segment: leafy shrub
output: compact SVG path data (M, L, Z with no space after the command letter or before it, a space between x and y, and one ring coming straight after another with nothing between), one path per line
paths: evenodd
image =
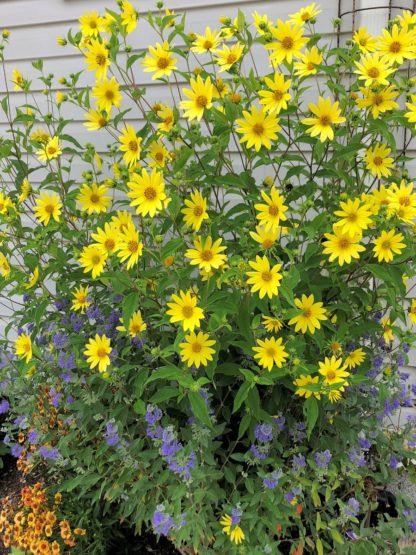
M11 80L26 95L24 104L14 110L8 95L1 102L11 130L0 143L2 175L12 185L1 193L1 290L15 307L3 341L3 391L12 406L6 441L24 471L45 463L60 481L61 492L70 492L108 523L118 520L168 537L185 552L212 553L375 553L388 547L397 552L397 539L416 525L413 503L399 494L395 501L386 488L413 456L416 440L412 419L399 428L394 418L401 407L412 406L414 393L401 370L414 339L410 328L416 319L409 281L415 274L414 260L416 199L400 139L409 144L415 133L416 98L410 64L416 56L415 16L406 11L376 39L360 28L346 46L335 48L313 30L320 9L313 4L282 23L254 13L254 27L240 11L235 21L223 16L220 30L186 34L184 17L165 10L139 18L129 2L120 2L120 10L84 14L77 29L57 41L81 52L87 68L59 80L63 90L54 94L55 77L44 72L42 61L33 63L45 92L45 108L35 102L30 81L16 69ZM152 105L138 83L142 70L162 85L160 102ZM128 40L148 23L156 38L149 51L135 51ZM69 132L74 113L85 116L92 143L82 144ZM93 141L98 137L109 143L103 153ZM89 512L80 514L80 525L88 529ZM84 87L83 80L95 73L96 83ZM103 545L89 551L103 553Z

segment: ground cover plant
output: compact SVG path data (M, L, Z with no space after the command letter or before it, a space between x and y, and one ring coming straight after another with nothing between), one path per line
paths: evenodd
M17 68L5 78L8 86L22 92L24 101L16 108L9 93L0 101L9 129L0 142L1 193L0 286L3 301L14 306L2 339L1 385L4 441L23 473L41 469L50 486L47 495L71 499L61 517L80 533L68 548L51 522L46 536L30 535L31 522L24 511L13 536L11 518L17 509L8 505L1 517L2 540L22 549L12 537L36 538L23 544L28 553L103 553L115 522L169 538L182 553L294 553L368 554L398 552L398 540L416 529L416 510L410 498L388 491L393 476L412 469L416 438L413 419L396 424L401 408L413 406L415 391L402 370L414 341L416 301L411 299L413 291L416 199L405 150L415 135L416 93L412 70L416 56L416 16L406 10L375 38L361 27L344 46L336 47L314 31L320 8L313 3L282 21L257 13L221 18L217 29L188 30L185 17L159 5L154 13L140 14L130 2L124 0L101 15L90 9L58 44L81 54L79 71L66 76L49 75L41 60L32 63L44 90L44 104L33 95L33 82ZM91 140L82 144L70 131L74 112L82 115ZM147 75L160 86L160 102L150 103L145 89L137 85ZM138 50L130 44L146 26L154 30L155 42ZM13 38L5 29L0 50L3 65Z

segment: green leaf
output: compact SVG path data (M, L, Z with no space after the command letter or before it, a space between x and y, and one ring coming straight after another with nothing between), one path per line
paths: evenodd
M178 396L179 392L177 388L173 387L168 387L168 386L163 388L158 391L150 398L150 402L156 404L161 402Z
M234 402L233 409L233 413L234 413L240 408L242 404L247 398L250 390L254 385L254 384L255 383L246 381L242 384L235 397Z
M330 529L330 533L332 537L335 542L342 545L344 544L344 540L338 530L334 529Z
M315 397L311 395L304 403L303 408L303 412L306 418L307 424L307 433L309 439L311 433L315 426L318 418L319 412L319 408L318 403Z
M128 329L129 324L131 317L133 313L138 307L139 301L140 296L138 292L133 292L128 295L124 299L122 307L122 311L123 323L126 329Z
M406 293L406 289L402 277L403 273L398 267L392 266L372 264L367 264L365 267L372 275L378 279L382 280L386 285L393 283L399 290L401 295L404 296Z
M324 555L323 545L321 540L322 539L318 538L316 540L316 546L317 554L320 555Z
M192 391L188 391L188 397L190 401L193 413L194 413L195 417L208 426L212 428L212 422L210 418L206 404L204 400L199 393Z

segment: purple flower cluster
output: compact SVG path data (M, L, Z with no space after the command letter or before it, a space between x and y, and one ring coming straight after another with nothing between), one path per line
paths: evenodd
M319 469L325 470L327 469L331 461L332 457L331 453L327 448L327 450L320 452L316 452L314 456L315 461Z
M255 430L254 434L256 439L261 443L268 443L272 441L273 437L273 428L271 424L257 424Z
M295 473L299 472L302 469L306 467L306 462L305 457L301 454L297 455L294 455L292 461L292 471Z
M412 532L416 532L416 510L409 509L405 509L403 512L403 516L407 519L407 523L409 527Z
M2 399L0 402L0 414L4 414L7 413L10 407L10 406L9 402L5 399Z
M114 423L110 421L106 425L106 430L104 435L107 445L112 446L119 446L120 444L120 440L117 427Z
M48 446L40 446L38 450L38 453L43 459L48 460L55 461L59 459L60 455L60 454L57 448L55 448Z
M289 429L289 434L295 443L301 443L306 437L306 432L305 434L306 427L306 423L304 422L297 422L293 427Z
M164 505L158 505L154 513L152 521L152 525L153 529L157 535L162 536L168 536L171 531L181 529L186 523L185 518L185 514L181 514L181 519L179 523L175 523L174 518L165 511Z
M281 469L280 468L275 470L265 478L263 480L263 485L268 489L275 489L278 485L280 479L283 475L283 473Z
M357 467L361 467L365 466L366 462L365 461L365 457L364 452L360 450L355 448L353 448L348 452L348 457L350 461L353 465Z
M297 501L298 496L300 495L302 491L302 487L294 487L293 489L288 492L284 494L284 499L291 504L295 504Z
M351 497L343 508L344 515L350 518L355 518L358 516L360 509L360 503L353 497Z

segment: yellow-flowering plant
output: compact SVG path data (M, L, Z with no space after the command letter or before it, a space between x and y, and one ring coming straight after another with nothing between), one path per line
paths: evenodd
M59 79L61 94L55 95L55 77L44 73L41 60L33 64L45 89L47 112L37 105L30 80L16 68L8 84L24 92L25 102L15 110L8 94L0 102L10 130L0 143L1 193L0 289L14 310L3 339L2 388L10 408L8 444L21 465L48 463L62 482L61 491L73 491L111 526L117 519L168 537L184 553L376 553L388 543L395 552L400 537L416 526L416 513L410 500L398 492L393 510L384 504L392 477L414 457L416 434L411 420L399 428L393 419L400 407L412 405L414 392L401 369L414 342L415 303L413 299L416 199L406 149L415 134L416 108L412 73L416 51L416 17L407 11L374 37L361 27L344 46L335 48L314 31L320 8L314 3L277 22L259 13L222 18L218 27L187 32L184 16L166 10L140 15L128 0L101 14L91 11L81 16L79 28L57 42L79 52L80 71ZM149 25L155 42L138 52L128 41ZM86 144L69 131L74 114L83 118L91 139ZM156 99L138 85L146 75L158 84ZM38 401L39 387L45 387L54 419ZM36 423L36 443L26 429ZM102 553L95 543L90 553Z

